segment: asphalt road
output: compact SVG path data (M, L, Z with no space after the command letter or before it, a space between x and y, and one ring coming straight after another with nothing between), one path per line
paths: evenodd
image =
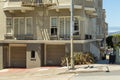
M101 72L87 73L78 73L71 77L72 78L68 80L120 80L120 71L113 71L111 72Z

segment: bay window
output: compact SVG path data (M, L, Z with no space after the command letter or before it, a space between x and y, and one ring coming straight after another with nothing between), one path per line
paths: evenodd
M29 37L31 35L33 35L33 28L32 21L32 17L15 17L11 18L13 17L9 17L7 18L6 19L6 34L12 34L18 39L25 39L26 35L27 37L29 33Z
M62 38L70 38L70 17L68 16L64 16L60 17L51 17L51 23L50 21L51 25L51 33L52 37L54 35L59 35L61 39ZM79 17L74 17L74 24L73 31L73 35L79 35L80 28L80 24L79 21L80 23Z

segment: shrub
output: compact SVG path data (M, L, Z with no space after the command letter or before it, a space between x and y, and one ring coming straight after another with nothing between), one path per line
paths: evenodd
M84 53L80 52L76 52L75 54L74 52L74 64L77 65L86 64L90 64L95 63L95 61L94 56L90 53L88 52ZM64 57L62 58L61 63L62 66L66 66L67 65L66 58L68 58L69 66L70 64L70 56L65 57L67 56Z

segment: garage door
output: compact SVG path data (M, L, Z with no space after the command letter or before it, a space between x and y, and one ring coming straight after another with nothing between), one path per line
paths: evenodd
M61 64L61 58L65 56L65 45L47 45L46 48L46 58L47 60L46 61L47 65L52 65L50 66L54 65L52 66L57 66Z
M22 67L26 67L26 47L19 46L21 47L18 46L16 47L11 47L11 67L18 67L16 68Z

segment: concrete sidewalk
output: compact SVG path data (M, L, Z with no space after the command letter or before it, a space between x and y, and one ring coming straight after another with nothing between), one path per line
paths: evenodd
M116 64L109 64L109 61L107 60L99 60L96 64L82 65L76 65L74 70L68 70L68 72L72 72L74 73L81 72L85 72L83 73L88 72L101 72L105 71L103 72L115 71L120 70L120 65Z
M77 73L82 72L83 73L90 72L88 73L93 72L104 72L115 71L120 70L120 65L112 64L92 64L88 65L78 65L74 67L76 68L72 70L72 69L66 71L72 73Z
M66 67L43 67L28 69L6 69L0 70L0 80L68 80L73 76L78 73L82 73L84 72L84 73L99 72L106 72L109 68L110 73L112 71L120 70L120 65L106 64L90 64L89 66L87 65L77 65L76 64L75 69L71 70Z

